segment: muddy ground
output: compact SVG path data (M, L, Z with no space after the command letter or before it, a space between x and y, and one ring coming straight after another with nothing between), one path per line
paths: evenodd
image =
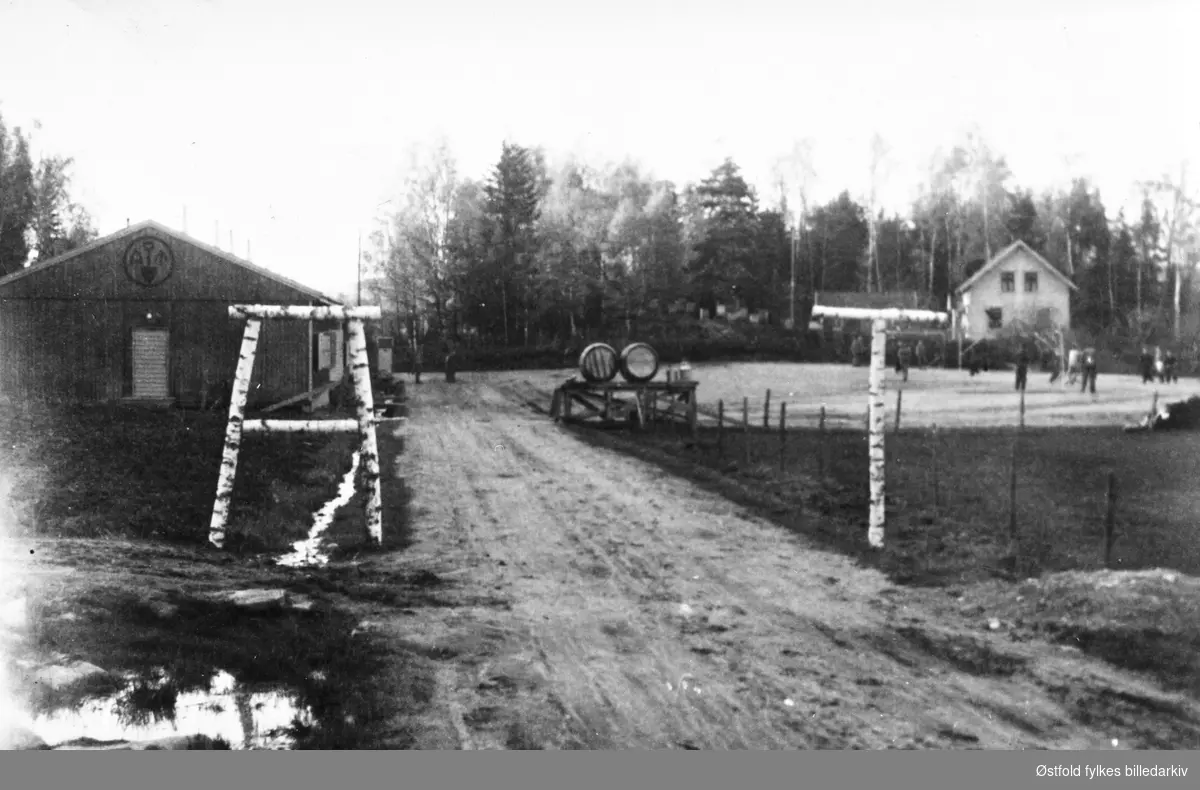
M587 442L533 410L512 386L473 374L453 386L435 379L410 388L411 420L400 436L381 438L394 455L385 483L408 491L386 522L405 535L384 551L344 555L322 569L272 567L268 555L234 557L209 550L157 543L24 538L5 555L21 574L55 579L40 584L44 631L26 642L111 669L190 668L193 687L219 666L240 679L289 687L299 711L289 730L292 748L604 749L971 748L1200 748L1195 626L1199 597L1193 578L1172 573L1058 575L1016 584L993 581L937 588L898 585L884 572L777 524L766 505L739 504L616 443ZM312 605L248 612L210 597L231 588L282 588ZM1137 649L1149 627L1158 635L1153 650Z

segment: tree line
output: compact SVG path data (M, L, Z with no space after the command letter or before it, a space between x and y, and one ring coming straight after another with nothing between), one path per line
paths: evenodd
M568 347L596 333L637 330L662 319L683 300L713 312L717 303L769 313L771 324L781 325L795 313L797 326L806 327L813 294L820 291L916 291L929 309L945 309L954 290L1000 249L1022 239L1075 282L1072 323L1095 333L1117 333L1134 344L1195 332L1194 270L1200 259L1200 206L1187 190L1186 172L1143 183L1139 216L1112 215L1096 186L1079 177L1068 186L1037 194L1016 184L1006 161L976 133L932 158L929 174L908 214L888 214L874 204L887 170L888 148L877 135L870 151L870 193L860 199L845 191L826 203L814 204L807 197L816 172L812 144L805 141L776 163L772 195L759 195L729 158L699 182L680 185L655 178L632 161L597 169L574 158L552 167L540 149L507 142L486 180L464 177L445 142L417 151L392 213L371 238L368 290L410 334L457 339L468 337L503 346L555 344Z
M9 274L25 266L66 253L95 239L97 235L91 217L85 208L70 197L72 158L44 154L35 160L31 154L31 137L19 127L9 128L0 113L0 277Z

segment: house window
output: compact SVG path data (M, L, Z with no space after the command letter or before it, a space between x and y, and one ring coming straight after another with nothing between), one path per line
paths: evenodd
M1011 272L1003 272L1001 275L1001 288L1002 292L1013 292L1015 289L1015 275Z
M1036 272L1028 272L1024 274L1024 288L1025 292L1036 292L1038 289L1038 276Z
M986 310L986 314L988 319L988 328L994 330L1002 328L1002 309L998 307L994 307Z

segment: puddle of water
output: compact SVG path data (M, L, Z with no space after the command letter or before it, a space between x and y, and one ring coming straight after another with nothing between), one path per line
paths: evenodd
M291 748L293 741L287 730L297 721L306 726L315 724L310 710L299 707L292 696L280 691L249 693L227 672L221 671L212 676L208 689L176 693L165 673L152 679L130 677L124 689L110 696L86 700L77 708L56 710L35 715L29 727L49 745L62 744L86 738L98 741L146 741L169 737L202 735L225 740L233 750L285 750Z
M329 557L329 553L323 543L323 533L328 529L337 510L349 502L354 497L355 479L360 459L359 450L354 450L351 467L339 486L337 497L327 503L315 514L313 525L306 540L298 541L293 544L293 551L277 559L277 565L296 567L327 564Z

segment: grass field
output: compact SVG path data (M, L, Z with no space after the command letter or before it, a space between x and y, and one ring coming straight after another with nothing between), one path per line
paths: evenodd
M887 382L888 550L876 559L904 581L939 584L966 582L992 576L1102 567L1107 477L1112 471L1117 478L1116 542L1110 559L1116 568L1166 567L1200 575L1200 537L1194 529L1194 514L1200 511L1200 443L1189 433L1125 433L1122 428L1148 411L1156 389L1162 402L1180 400L1200 392L1195 379L1168 385L1144 385L1131 376L1101 377L1097 397L1050 383L1044 373L1030 377L1017 463L1017 553L1013 555L1009 531L1010 473L1020 405L1010 372L971 376L961 371L913 370L906 384L890 369ZM842 365L773 364L697 365L702 420L696 444L673 431L621 432L633 444L665 451L695 468L719 471L748 488L739 498L747 503L766 497L784 520L803 520L802 529L865 557L867 504L866 369ZM550 390L571 372L491 374L530 402L548 404ZM719 442L713 414L722 399L728 424ZM784 444L778 432L780 402L786 402L789 430ZM751 398L749 442L741 425L743 397ZM771 389L770 429L762 429L765 390ZM903 386L900 431L895 428L896 389ZM828 432L816 431L821 404L826 405Z

